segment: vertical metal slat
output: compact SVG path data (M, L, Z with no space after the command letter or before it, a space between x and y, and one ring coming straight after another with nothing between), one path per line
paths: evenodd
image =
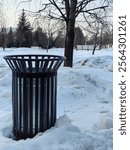
M40 86L39 84L40 88L40 129L42 133L44 131L43 127L44 129L43 124L44 124L43 119L44 103L43 102L44 98L43 100L44 96L44 79L42 76L40 79L40 84L39 82Z
M21 85L22 87L21 81L22 83L21 77L18 77L19 83L18 84L19 96L18 94L19 98L18 97L19 101L19 117L18 115L19 119L19 132L22 132L22 128L21 130L22 126L22 101L21 103L22 99L22 92Z
M36 78L35 81L34 85L35 83L35 133L38 133L38 78Z
M28 105L27 100L27 84L26 86L27 82L27 78L25 76L23 79L23 133L25 137L27 136L28 124L28 116L27 118L28 114L28 110L27 112Z
M33 79L31 78L29 78L29 85L30 93L29 94L30 98L28 99L29 101L30 106L29 113L30 118L29 119L29 126L30 124L29 128L29 132L31 137L33 136Z

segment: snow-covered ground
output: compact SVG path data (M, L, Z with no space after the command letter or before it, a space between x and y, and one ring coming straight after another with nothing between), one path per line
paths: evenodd
M57 120L55 126L43 133L40 133L33 138L34 139L29 139L16 141L11 138L12 132L12 119L11 86L12 83L11 78L11 71L2 56L16 54L46 54L45 50L33 48L32 49L26 48L21 48L17 49L11 48L4 51L0 48L0 150L113 150L113 142L112 109L112 96L113 92L112 85L112 74L113 70L112 65L113 54L112 49L108 49L96 51L94 56L91 55L91 51L83 51L85 50L74 51L74 67L70 68L61 66L58 72L58 80L57 103ZM63 49L54 49L49 50L48 54L63 55Z

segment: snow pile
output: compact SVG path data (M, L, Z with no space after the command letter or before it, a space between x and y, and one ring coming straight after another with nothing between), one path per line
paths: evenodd
M112 150L113 146L112 145L112 127L113 129L112 122L112 70L112 49L97 51L93 57L90 51L74 51L74 68L61 67L58 72L57 115L57 120L55 126L43 133L40 133L32 139L21 140L17 141L13 140L12 128L12 124L11 95L11 75L11 71L2 56L14 54L46 54L46 51L41 49L35 48L31 49L25 48L13 49L0 50L0 103L0 150ZM63 49L54 49L49 50L49 54L59 55L63 55Z
M103 133L107 132L106 131L102 131L102 133L96 133L96 137L94 133L83 133L78 127L74 126L71 124L69 119L67 116L63 116L58 119L55 126L49 130L43 133L40 133L32 139L22 140L16 141L8 140L7 138L8 144L4 144L1 148L3 149L1 150L12 150L16 149L21 150L30 150L34 149L41 150L81 150L88 150L86 149L93 150L105 150L110 146L111 148L111 139L108 139L111 137L112 133L112 129L109 130L109 134L111 133L110 137L103 137L107 135Z
M113 114L107 113L104 114L100 116L99 117L95 126L95 129L98 130L105 129L109 129L113 128L112 115Z

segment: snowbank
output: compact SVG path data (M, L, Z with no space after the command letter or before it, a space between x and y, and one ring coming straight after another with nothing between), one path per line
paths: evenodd
M0 115L0 150L112 150L112 127L113 129L112 123L112 82L112 49L97 51L93 57L90 51L74 51L74 68L61 67L58 72L58 81L57 110L57 121L55 126L43 133L39 133L37 136L32 139L21 140L17 141L13 140L12 129L12 122L11 89L12 88L11 83L11 71L6 63L2 57L6 55L17 54L46 54L46 51L41 49L35 48L31 49L25 48L14 49L12 48L5 51L0 50ZM50 49L48 54L64 55L63 49Z

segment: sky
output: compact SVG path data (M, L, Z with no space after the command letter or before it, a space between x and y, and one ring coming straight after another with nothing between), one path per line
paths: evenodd
M17 25L18 21L18 17L20 16L22 8L23 9L27 10L31 10L35 11L39 9L40 8L41 0L22 0L24 1L20 0L0 0L1 4L2 2L1 8L0 8L2 12L4 15L4 26L9 27L11 26L14 27ZM44 2L47 0L43 0Z
M47 0L0 0L0 13L1 11L4 15L4 21L0 24L2 28L2 26L9 27L16 27L18 23L18 18L21 14L22 9L24 9L30 11L34 11L34 12L39 10L39 8L40 10L43 3L47 3L49 1ZM35 19L33 18L31 19L33 20ZM31 20L29 21L33 22ZM97 0L99 1L101 0Z

